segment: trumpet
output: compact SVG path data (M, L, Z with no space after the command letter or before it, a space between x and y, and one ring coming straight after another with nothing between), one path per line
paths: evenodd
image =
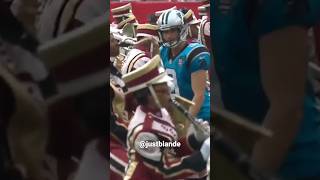
M110 32L113 36L115 39L119 41L119 45L122 47L124 47L131 46L136 44L137 40L138 39L134 38L134 33L135 35L133 28L131 24L127 24L123 29L117 29L111 26L110 27Z
M117 39L119 41L119 45L122 47L124 47L134 45L136 44L137 40L136 38L129 37L125 35L122 35L118 33L114 33L113 35L115 39Z
M210 132L208 132L208 130L203 127L196 119L196 118L191 115L185 107L184 107L178 102L174 99L171 99L168 101L182 113L185 115L186 119L190 121L190 123L192 123L195 127L196 128L202 131L207 134L210 134Z

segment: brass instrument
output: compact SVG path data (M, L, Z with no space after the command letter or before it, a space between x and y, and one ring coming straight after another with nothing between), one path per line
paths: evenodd
M132 34L129 30L123 29L120 30L113 27L110 27L110 32L115 39L118 40L120 48L120 53L118 57L116 57L116 64L118 69L120 67L121 70L121 65L122 65L125 58L127 54L133 47L136 44L137 40L136 38L132 37L131 38Z
M187 109L188 108L192 105L194 105L195 104L191 101L184 98L180 96L175 96L174 98L170 100L170 102L173 106L172 115L173 113L172 118L177 127L178 134L184 136L186 136L188 128L190 125L191 122L196 128L209 134L211 132L207 132L207 130L203 128L201 124L189 113Z
M128 118L127 114L125 110L125 100L124 93L122 91L121 87L117 87L114 82L110 82L110 87L112 88L114 95L114 97L112 101L112 106L113 110L118 117L124 120L128 120Z
M195 128L199 129L204 132L208 134L210 134L210 132L207 132L207 129L204 129L202 125L201 126L197 120L187 111L186 106L186 105L190 105L189 106L194 104L193 102L184 98L180 96L175 96L175 98L170 100L174 108L173 112L174 110L175 117L173 117L173 121L175 122L176 126L179 125L185 125L182 132L180 132L182 134L185 136L187 133L188 128L190 125L191 122L195 127ZM207 164L206 168L209 173L210 171L210 155L208 161L207 159ZM178 129L177 127L178 135L179 133L179 127ZM208 180L210 177L210 175L208 175ZM180 120L179 118L180 116Z
M123 28L122 30L123 34L127 36L132 38L136 37L136 28L134 24L132 23L127 23Z
M187 119L186 115L181 112L176 106L172 106L172 109L168 109L169 112L175 125L176 125L177 132L180 138L181 137L185 137L187 134L188 129L190 125L190 123ZM195 104L193 102L180 96L175 95L175 100L180 104L186 109Z
M119 41L119 45L122 47L126 47L133 46L135 43L136 45L137 39L135 38L135 34L134 25L132 24L126 24L123 29L117 29L113 27L110 26L110 32L113 36L115 39Z

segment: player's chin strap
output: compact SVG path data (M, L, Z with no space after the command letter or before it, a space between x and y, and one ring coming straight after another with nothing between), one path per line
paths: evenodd
M174 48L181 44L181 43L187 41L183 38L179 37L180 38L176 41L175 41L171 44L168 42L167 42L163 44L167 44L168 47L173 48Z

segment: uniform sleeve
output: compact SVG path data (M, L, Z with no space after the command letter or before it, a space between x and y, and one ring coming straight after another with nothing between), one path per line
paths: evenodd
M201 70L209 70L210 66L210 54L206 48L204 47L199 47L195 49L190 54L191 57L188 57L192 60L191 61L190 67L191 73Z
M178 156L180 157L192 154L193 152L198 151L200 150L202 143L203 142L198 142L193 134L190 135L179 139L179 141L181 144L181 146L180 147L176 149L177 155Z
M180 179L189 177L193 175L202 174L198 172L206 172L206 162L203 158L200 151L196 151L189 155L183 156L184 157L179 157L170 153L159 147L147 147L143 142L155 142L159 140L157 136L154 134L146 132L141 132L143 133L139 133L135 139L134 144L135 150L143 157L144 161L157 170L160 174L166 178L175 179Z

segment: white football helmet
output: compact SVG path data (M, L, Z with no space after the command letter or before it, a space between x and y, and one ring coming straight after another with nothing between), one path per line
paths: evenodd
M184 17L184 15L181 11L177 10L170 10L163 12L158 19L157 23L159 27L159 34L160 40L163 44L164 46L169 47L174 47L181 43L181 42L186 41L187 33L187 25L185 25L183 17ZM174 28L177 28L179 32L179 36L178 37L175 41L171 42L165 42L163 36L163 31L166 31Z

